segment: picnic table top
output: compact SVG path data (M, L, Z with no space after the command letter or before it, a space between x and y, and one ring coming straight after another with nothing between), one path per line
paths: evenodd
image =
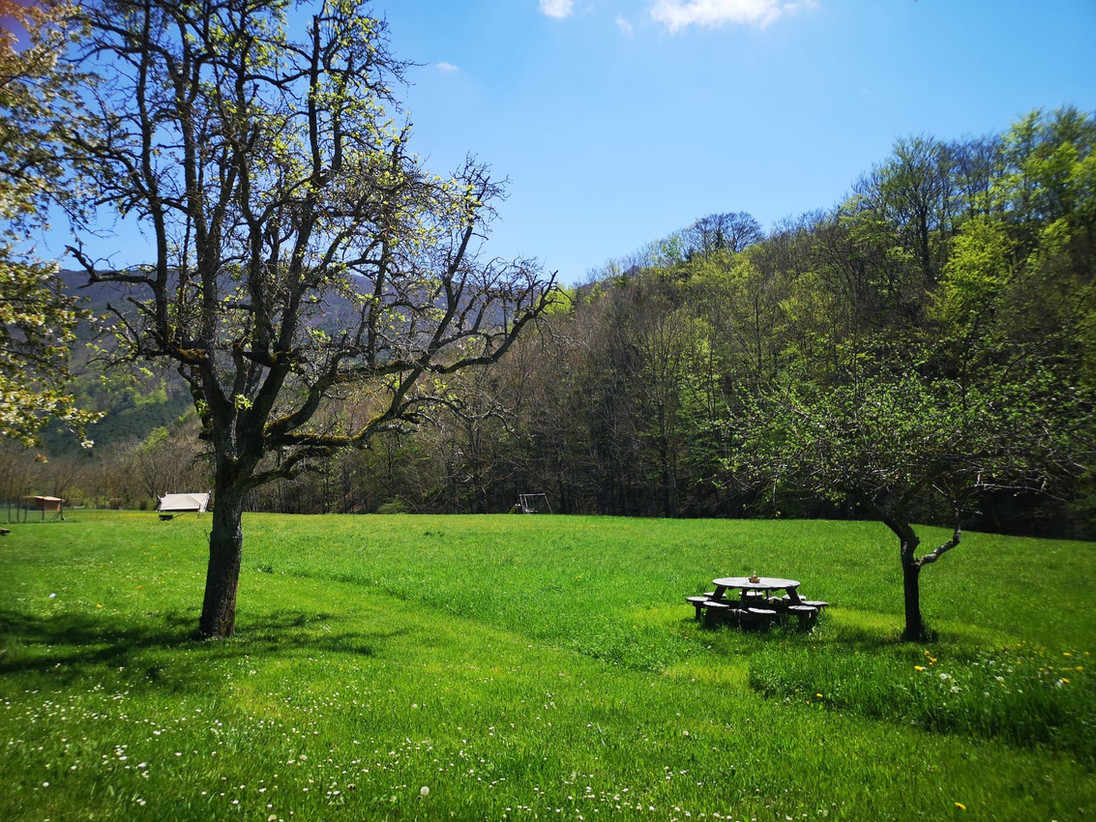
M713 579L713 585L723 588L735 588L768 590L798 588L801 583L795 580L781 578L759 577L758 581L753 582L747 577L726 577Z

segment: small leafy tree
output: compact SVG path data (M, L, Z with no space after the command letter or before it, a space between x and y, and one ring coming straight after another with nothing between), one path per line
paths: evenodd
M0 13L25 28L29 40L20 50L11 31L0 32L0 218L5 222L0 232L0 436L33 446L42 427L51 419L59 420L82 437L84 426L98 415L78 410L73 396L67 392L69 350L78 316L75 301L62 293L56 265L41 260L27 247L34 232L44 224L48 205L74 193L60 159L59 140L63 116L73 98L75 74L59 60L69 42L69 31L61 23L65 9L59 7L31 8L6 0L0 0Z
M1042 370L1016 381L1003 370L973 386L951 379L925 377L911 366L878 372L838 386L787 380L760 393L738 423L740 455L734 467L739 474L760 485L807 493L840 504L851 503L886 525L898 539L904 591L905 640L920 640L929 635L920 610L920 571L960 544L963 524L987 494L1001 491L1053 493L1084 472L1093 455L1092 406ZM949 539L919 556L920 540L913 525L914 517L934 511L953 527Z
M355 0L326 0L306 17L281 0L100 0L86 4L81 17L91 32L80 58L102 81L91 90L98 126L69 134L79 167L96 180L99 202L139 221L154 244L150 264L120 271L72 248L92 280L129 287L128 307L115 305L120 357L172 361L188 384L214 455L214 512L199 634L211 638L233 634L242 546L241 514L248 491L272 479L293 477L339 449L364 445L377 433L411 425L444 389L444 375L497 360L550 302L554 281L531 262L481 258L480 247L501 189L484 166L469 160L449 178L429 174L409 150L410 127L394 124L392 84L406 67L389 53L385 25Z

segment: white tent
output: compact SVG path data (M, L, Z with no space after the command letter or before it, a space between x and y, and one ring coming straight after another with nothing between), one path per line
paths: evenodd
M200 513L205 512L209 504L210 493L178 493L174 494L167 494L159 498L158 510L163 513L195 512Z

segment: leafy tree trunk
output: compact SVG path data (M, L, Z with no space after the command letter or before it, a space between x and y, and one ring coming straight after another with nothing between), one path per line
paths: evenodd
M210 536L209 557L203 606L199 624L199 635L205 638L225 638L234 634L238 581L241 564L243 537L241 523L245 491L232 485L219 483L215 489L213 520Z

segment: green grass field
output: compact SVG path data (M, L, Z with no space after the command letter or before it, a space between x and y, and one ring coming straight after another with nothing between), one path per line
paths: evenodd
M602 819L1078 819L1096 816L1096 689L1090 667L1096 629L1096 544L974 535L922 575L922 609L940 641L926 646L897 643L902 621L897 548L884 526L868 522L695 521L543 516L246 516L237 638L209 644L190 641L203 587L208 516L160 523L154 514L73 512L67 522L16 525L0 549L0 819ZM701 629L682 596L704 591L713 577L754 572L800 579L805 594L834 603L812 634ZM925 544L944 533L924 528Z

